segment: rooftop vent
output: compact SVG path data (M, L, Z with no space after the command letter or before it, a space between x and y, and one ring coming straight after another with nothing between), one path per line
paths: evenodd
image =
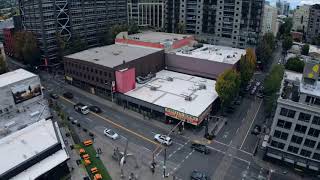
M171 77L167 77L167 81L173 81L173 78Z
M186 96L185 99L187 101L192 101L192 97L190 96Z
M155 91L159 88L155 86L152 86L151 85L150 90Z
M97 58L93 59L95 61L99 61L99 59L95 59Z
M116 56L120 54L122 52L120 51L113 51L112 54Z
M204 84L200 84L199 86L199 90L206 89L206 85Z

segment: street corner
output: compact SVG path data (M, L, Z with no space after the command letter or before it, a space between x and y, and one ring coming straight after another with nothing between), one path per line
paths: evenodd
M212 142L212 140L210 140L203 138L194 138L196 139L192 139L191 142L194 143L203 144L210 145Z

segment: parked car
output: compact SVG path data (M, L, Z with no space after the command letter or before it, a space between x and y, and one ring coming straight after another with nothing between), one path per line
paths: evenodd
M258 87L254 86L250 93L251 95L255 94L257 88Z
M253 131L252 129L251 134L256 135L260 134L261 132L261 126L257 125L255 125Z
M111 129L106 128L104 131L104 135L114 140L119 138L119 135Z
M259 87L261 84L260 80L259 82L258 80L255 85L257 87Z
M63 93L63 96L68 99L72 99L73 98L73 94L70 92L67 92Z
M89 110L96 113L100 113L103 111L97 106L89 106Z
M59 97L57 94L53 93L51 93L50 96L52 99L58 99Z
M191 146L191 148L197 151L205 154L209 154L210 153L210 149L206 146L202 144L196 143L192 143Z
M156 134L154 137L154 140L160 142L158 143L164 144L168 146L172 144L172 140L169 136L160 134Z
M192 180L209 180L209 179L208 175L204 172L199 171L195 170L193 171L192 172L190 176Z

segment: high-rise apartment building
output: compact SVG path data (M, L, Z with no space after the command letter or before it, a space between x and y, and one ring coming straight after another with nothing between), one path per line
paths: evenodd
M87 43L89 47L95 46L100 44L101 37L107 28L109 28L113 25L127 23L127 0L101 0L91 1L69 0L57 0L53 1L43 0L19 0L19 7L22 20L23 29L32 32L36 35L43 59L54 60L56 59L58 50L57 41L57 33L68 41L73 38L79 38Z
M262 19L264 3L264 0L180 0L180 23L184 25L187 33L194 33L200 37L208 41L209 43L243 48L256 45L262 25Z
M262 30L262 34L268 33L269 32L273 33L274 36L276 36L278 31L277 14L277 9L275 7L265 4L264 8L263 19Z
M320 96L319 67L320 68L319 62L308 61L305 66L304 73L302 74L290 71L285 71L284 77L280 93L280 96L277 101L277 106L271 129L271 142L267 147L266 156L283 162L294 168L306 171L314 171L319 172L320 164Z
M297 6L295 10L294 9L293 20L293 25L292 30L295 31L299 31L306 34L308 25L310 9L310 5L303 5L301 6Z
M320 36L320 4L314 4L316 5L312 5L310 8L309 18L307 32L306 37L306 41L309 43L315 43L316 39L318 39Z

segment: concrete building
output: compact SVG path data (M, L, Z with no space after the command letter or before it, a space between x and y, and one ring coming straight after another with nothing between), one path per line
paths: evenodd
M303 5L301 6L297 6L295 10L294 9L293 20L293 25L292 29L293 31L297 31L301 32L305 34L307 31L308 23L309 21L310 5Z
M290 3L286 1L279 0L276 2L276 6L278 11L278 15L283 15L287 17L288 17L290 8Z
M197 35L199 39L202 39L211 44L223 45L227 46L244 48L256 45L262 25L262 18L263 14L264 0L257 0L253 1L247 0L241 0L237 1L231 0L207 1L201 0L181 0L180 7L180 23L184 25L187 33L193 33Z
M110 96L112 88L112 84L116 82L116 72L126 69L134 69L134 76L146 76L151 73L155 73L163 69L164 69L164 51L160 49L119 44L114 44L114 45L99 47L90 49L73 54L64 57L64 67L66 79L75 86L82 88L94 94Z
M127 0L111 0L83 1L77 0L73 1L63 0L50 1L40 0L33 0L27 1L23 0L19 0L19 7L22 20L22 25L23 29L33 32L36 35L43 59L48 59L49 63L57 58L58 49L57 40L57 33L67 41L80 39L87 43L89 47L96 46L100 44L106 29L116 24L127 24Z
M203 44L202 47L192 46L187 46L174 50L170 51L165 54L165 63L166 69L191 75L198 76L211 79L215 79L227 69L234 69L238 68L239 62L241 56L246 54L246 50L234 48L229 47Z
M277 9L275 7L268 5L264 5L263 23L262 26L262 34L268 33L269 32L273 33L274 36L276 36L278 32L277 17Z
M43 97L40 80L38 76L22 69L20 69L0 75L0 96L1 100L0 109L0 157L2 160L0 167L0 179L14 179L18 180L29 179L58 179L67 174L69 170L66 162L69 158L57 122L52 122L50 112L47 101Z
M317 38L318 39L320 36L320 4L314 4L316 5L312 5L310 8L309 20L308 25L306 37L306 41L309 43L311 43L315 44Z
M319 62L309 61L306 64L303 74L293 72L289 71L285 71L284 78L282 82L282 86L280 92L280 96L277 101L277 106L270 134L271 136L271 141L268 147L265 156L280 161L296 169L315 174L319 174L320 162L320 94L319 69L320 67Z

